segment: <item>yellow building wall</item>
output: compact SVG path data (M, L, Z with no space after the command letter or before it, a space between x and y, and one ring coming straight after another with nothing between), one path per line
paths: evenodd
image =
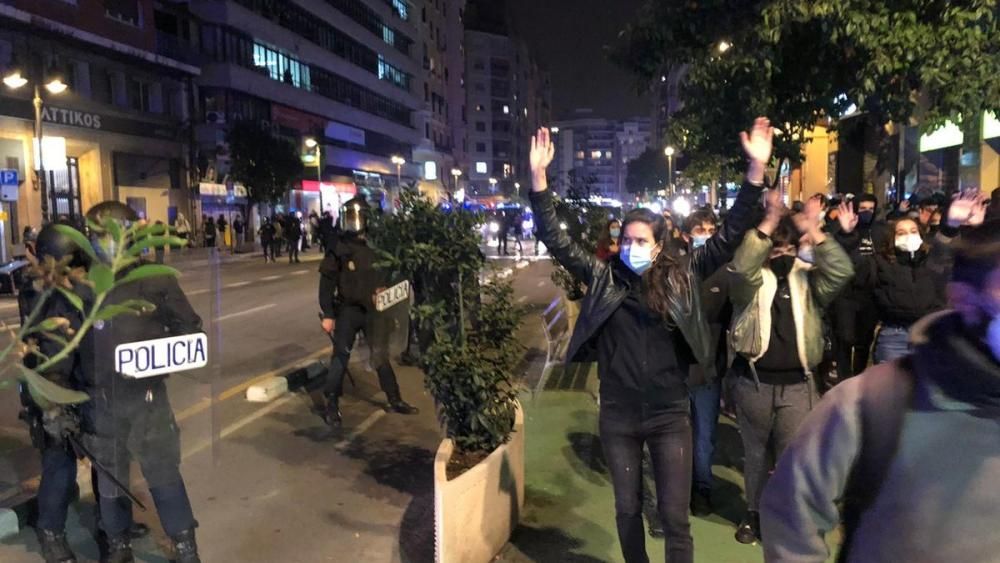
M982 191L989 193L993 190L1000 187L1000 155L989 145L983 142L981 150L980 187Z

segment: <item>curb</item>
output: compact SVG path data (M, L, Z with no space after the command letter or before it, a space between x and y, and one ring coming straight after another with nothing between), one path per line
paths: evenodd
M327 372L327 365L321 361L312 361L293 369L283 376L275 376L247 388L245 397L248 402L263 403L268 403L286 394L290 391L305 387L309 381L318 378Z

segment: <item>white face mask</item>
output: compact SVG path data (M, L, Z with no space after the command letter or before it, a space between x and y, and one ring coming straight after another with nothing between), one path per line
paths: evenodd
M810 264L814 264L814 251L813 247L801 247L797 255L798 259Z
M641 275L652 265L652 247L646 246L638 246L634 244L629 244L623 248L621 253L623 262L637 275Z
M895 237L895 247L904 252L914 253L919 250L923 243L923 238L918 234L912 233L907 235L899 236Z

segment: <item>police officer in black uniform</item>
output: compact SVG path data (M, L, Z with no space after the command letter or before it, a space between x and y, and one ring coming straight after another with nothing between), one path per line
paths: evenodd
M25 385L21 383L20 394L22 409L19 417L28 424L33 444L40 450L42 470L36 498L38 509L36 532L43 557L47 563L73 563L76 559L66 539L65 526L69 505L76 493L77 456L65 437L67 433L77 433L79 429L79 415L75 407L61 407L45 410L33 400ZM19 307L22 325L29 322L29 315L40 305L34 324L48 318L61 317L69 320L71 328L78 329L82 322L81 314L61 293L53 293L41 304L42 293L33 286L34 277L28 276L19 291ZM41 264L50 258L58 262L70 256L70 268L82 268L87 265L75 245L50 224L37 235L35 255ZM75 352L41 374L46 379L65 388L77 390L82 389L79 355ZM27 338L46 358L55 355L61 348L60 344L41 333L34 333ZM34 369L42 363L39 356L29 353L24 360L26 367Z
M107 468L123 483L128 482L130 460L139 463L153 499L163 528L172 541L175 553L174 561L181 563L200 563L194 532L197 525L179 468L181 460L178 428L167 395L165 375L138 379L128 378L115 371L113 357L116 347L121 344L200 332L201 322L174 277L152 277L131 282L113 290L105 303L113 305L139 299L155 304L155 311L139 315L120 315L96 325L89 335L93 345L80 347L84 358L85 389L92 398L83 408L84 428L90 450L102 465ZM101 524L108 537L108 550L102 557L102 563L130 563L134 561L129 530L132 525L131 502L105 474L99 473ZM139 219L134 211L119 202L104 202L87 211L87 218L99 225L104 217L111 216L125 223Z
M389 361L389 330L382 326L380 315L375 309L375 295L389 284L385 271L375 268L376 256L366 241L366 215L370 209L367 202L360 196L345 203L340 210L339 224L340 232L334 244L328 245L328 251L320 267L319 300L322 312L322 327L325 332L333 334L334 349L323 391L327 403L322 413L325 422L333 427L339 427L342 421L339 409L339 399L342 394L344 377L357 334L363 329L371 350L371 363L378 375L380 387L388 399L387 411L405 414L416 414L418 410L404 401L401 397L396 375Z

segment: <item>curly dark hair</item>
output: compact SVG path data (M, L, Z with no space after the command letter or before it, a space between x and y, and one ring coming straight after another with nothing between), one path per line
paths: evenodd
M631 223L644 223L652 229L654 239L661 248L651 267L643 274L646 301L648 306L663 318L664 322L671 326L675 325L670 313L670 302L690 294L690 281L680 256L669 250L672 235L664 217L647 209L634 209L627 214L621 223L623 233Z

